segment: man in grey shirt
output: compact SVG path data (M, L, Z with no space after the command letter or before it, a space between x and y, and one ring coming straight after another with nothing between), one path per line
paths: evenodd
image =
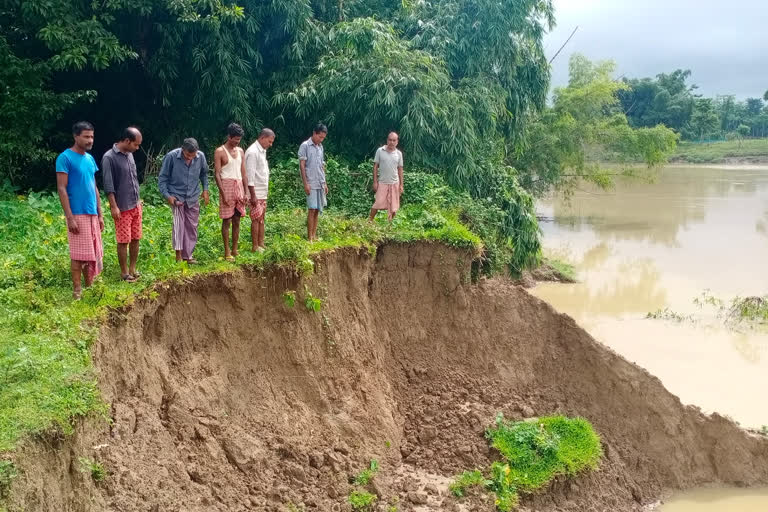
M208 166L204 153L200 151L196 138L186 138L183 143L182 147L173 150L164 156L158 180L159 190L173 209L173 221L172 238L177 261L185 260L190 264L198 263L192 256L198 237L199 207L199 200L202 185L202 196L207 206L209 202L208 185Z
M326 198L328 191L325 174L324 150L322 144L327 134L327 128L324 124L320 123L314 128L312 136L301 144L298 153L301 174L305 192L307 196L307 206L308 210L307 223L308 240L312 241L317 239L316 233L319 215L327 204Z
M123 130L120 140L103 155L101 168L103 173L104 190L108 198L112 217L114 221L118 256L122 279L129 282L134 282L140 275L136 270L140 240L142 236L142 206L139 196L139 186L133 153L138 150L142 142L142 135L136 127L129 127ZM130 264L127 262L130 249Z
M400 197L403 192L403 154L396 148L400 138L397 133L393 131L388 134L386 146L379 147L375 154L373 170L373 189L375 193L375 200L369 215L369 221L373 221L378 210L388 210L387 220L391 223L400 206Z

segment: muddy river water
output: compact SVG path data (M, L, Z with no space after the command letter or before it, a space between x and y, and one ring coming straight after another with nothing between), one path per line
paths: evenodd
M664 169L654 183L622 182L612 191L578 190L570 200L542 201L538 206L546 254L574 263L580 282L576 284L539 284L532 292L574 318L596 338L661 379L663 383L685 403L697 405L705 411L722 413L749 427L768 425L768 328L727 324L720 303L727 305L734 297L768 294L768 166L672 167ZM661 508L665 512L732 510L741 512L768 511L768 491L732 492L705 490L676 498ZM648 313L663 311L662 318L646 318Z

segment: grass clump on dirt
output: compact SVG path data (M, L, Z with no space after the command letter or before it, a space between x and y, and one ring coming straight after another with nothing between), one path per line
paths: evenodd
M370 461L369 467L361 471L354 479L354 484L362 486L368 485L373 479L377 473L379 469L379 463L375 458Z
M577 282L577 273L574 265L559 259L546 257L543 261L543 265L549 266L558 276L559 280L566 282Z
M351 492L348 497L348 501L354 511L370 511L377 499L376 495L365 491L357 490Z
M107 472L102 463L83 457L79 457L78 459L80 466L80 470L90 476L94 482L101 482L107 477Z
M480 485L497 496L495 502L498 510L505 512L512 510L517 506L520 492L533 492L546 486L557 476L573 476L583 471L596 469L602 454L600 439L589 422L581 418L567 418L563 416L542 417L534 421L508 422L499 414L495 426L486 430L486 437L492 447L500 453L502 460L492 463L487 479L480 470L465 472L449 487L456 497L464 496L468 488Z
M234 270L243 265L256 268L278 265L292 266L302 273L311 273L314 267L312 256L322 251L347 247L368 247L372 252L380 243L431 240L457 247L480 251L482 241L459 221L459 211L440 209L424 202L405 205L390 227L381 215L374 224L339 207L331 207L323 213L318 229L319 241L310 243L306 240L306 209L293 206L304 200L301 187L293 188L295 197L270 196L270 207L266 222L266 252L250 253L250 220L246 215L241 224L240 253L236 263L224 261L216 187L211 187L211 205L201 207L198 244L194 255L202 264L193 266L176 262L171 242L171 214L154 184L144 184L141 195L144 200L143 231L138 268L143 275L137 283L121 282L115 246L114 224L105 205L104 271L91 288L84 290L81 300L73 302L65 221L57 195L50 193L35 193L17 197L0 191L0 375L0 452L11 450L21 438L55 428L66 433L72 432L73 418L95 413L106 415L107 409L101 400L90 357L90 349L109 310L129 304L139 295L155 296L154 283L183 281L200 274ZM323 302L313 296L307 308L318 311ZM287 306L293 306L296 298L294 293L283 297ZM281 179L278 169L274 185L280 187Z
M17 475L16 467L11 461L5 460L0 460L0 498L4 498L9 490L12 481Z
M456 480L449 485L449 489L452 494L457 497L464 497L471 488L478 487L484 488L490 485L491 481L487 480L481 471L476 469L471 471L466 471L459 475Z
M756 161L768 160L768 138L733 140L704 143L692 142L682 142L678 144L676 153L672 157L673 161L692 163L722 163L729 159L736 158L752 159Z

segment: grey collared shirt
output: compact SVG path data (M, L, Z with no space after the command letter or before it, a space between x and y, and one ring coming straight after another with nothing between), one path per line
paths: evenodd
M167 199L172 196L185 203L193 205L198 203L201 192L201 184L203 192L208 190L208 167L205 154L199 150L188 166L185 160L181 148L177 148L166 154L163 160L158 180L158 187L162 195Z
M132 153L123 153L118 149L115 143L112 148L106 151L102 158L101 168L103 175L104 190L106 194L114 194L117 205L120 211L127 211L137 207L139 200L139 185L136 166Z
M315 144L311 138L302 143L298 151L299 160L306 160L305 169L308 183L311 189L322 189L326 181L325 175L324 152L322 144Z

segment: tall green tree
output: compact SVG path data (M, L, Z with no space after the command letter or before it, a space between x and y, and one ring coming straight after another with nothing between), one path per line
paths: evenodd
M715 107L713 100L710 98L699 98L696 101L690 124L690 131L696 139L701 140L711 137L719 131L720 125L720 118Z
M615 65L612 61L592 62L582 55L572 55L569 67L570 79L567 87L555 89L553 106L542 113L530 128L526 148L515 155L511 162L518 171L521 184L535 195L542 195L553 190L568 195L581 180L588 181L602 187L611 187L616 176L637 174L636 168L630 165L618 168L614 166L606 167L601 162L606 159L612 162L643 162L650 168L661 166L675 149L678 136L670 129L662 126L631 128L622 108L619 93L628 89L631 85L613 78Z

